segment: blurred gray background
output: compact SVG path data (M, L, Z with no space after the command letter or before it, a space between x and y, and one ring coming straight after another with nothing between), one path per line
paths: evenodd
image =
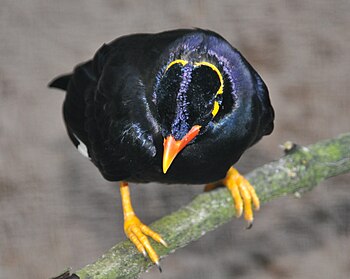
M122 213L118 185L105 181L94 166L77 152L67 137L61 115L61 109L64 93L47 89L47 83L58 74L69 72L77 63L89 59L102 44L122 35L138 32L155 32L184 27L200 27L217 31L241 51L262 76L270 90L272 102L276 111L275 132L245 154L237 166L243 173L281 156L282 152L277 145L289 140L305 145L349 131L350 85L350 1L229 1L117 1L38 1L20 1L2 0L0 7L0 278L46 278L56 275L69 266L77 269L93 261L115 243L125 239L122 224ZM349 174L329 180L298 200L292 196L281 198L263 206L257 214L253 230L245 231L243 220L235 220L162 260L164 272L160 275L155 268L142 276L145 278L350 278L350 207ZM189 202L203 187L199 186L150 184L146 185L132 185L132 197L136 212L144 222L149 223Z

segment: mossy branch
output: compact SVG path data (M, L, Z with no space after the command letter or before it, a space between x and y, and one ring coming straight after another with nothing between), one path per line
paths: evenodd
M286 155L280 159L258 168L246 175L248 179L255 188L258 195L263 203L278 197L293 193L299 193L310 190L320 182L330 177L350 171L350 132L333 139L321 142L305 147L298 146L290 143L284 145ZM151 243L159 255L163 257L193 241L198 239L206 233L229 221L235 214L230 193L224 188L218 190L198 195L191 203L153 223L150 227L161 234L169 245L168 249L154 242ZM133 278L138 277L141 273L153 265L138 252L130 241L126 240L113 247L94 263L86 266L74 273L76 274L62 278L96 279Z

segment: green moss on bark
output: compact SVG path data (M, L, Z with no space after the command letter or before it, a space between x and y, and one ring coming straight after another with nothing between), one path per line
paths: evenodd
M263 203L280 196L310 190L321 181L346 172L350 171L350 132L333 139L321 142L305 147L294 146L288 154L277 161L270 163L258 168L246 175L248 179L255 188L258 195ZM163 257L192 241L196 240L206 233L231 220L235 213L231 196L227 189L223 188L212 192L200 194L192 202L173 213L160 219L151 225L153 229L161 234L169 245L167 249L151 240L153 246L159 255ZM86 266L75 273L80 279L136 278L153 264L145 259L127 239L113 247L94 263Z

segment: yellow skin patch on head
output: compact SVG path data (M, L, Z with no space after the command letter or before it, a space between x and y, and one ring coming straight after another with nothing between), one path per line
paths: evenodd
M169 64L166 69L165 72L172 66L175 64L181 64L183 66L187 64L188 62L188 61L180 59L177 59L175 60L170 63Z
M216 101L214 101L214 107L212 111L212 114L214 118L215 116L218 112L220 107L218 102Z
M220 86L218 90L215 95L215 97L220 94L223 94L223 90L224 84L223 78L221 73L217 67L211 63L209 62L203 61L201 62L195 62L194 65L195 67L202 66L202 65L205 66L209 67L215 72L216 72L219 78L220 82ZM176 64L180 64L183 66L184 66L189 63L187 62L189 61L181 59L177 59L169 63L169 64L166 69L165 72L172 66ZM214 101L214 106L212 112L213 118L217 114L220 108L220 106L218 102L216 101Z

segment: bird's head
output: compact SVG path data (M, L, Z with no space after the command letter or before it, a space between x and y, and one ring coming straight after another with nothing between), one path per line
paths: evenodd
M192 50L188 49L179 55L172 55L170 59L165 63L162 70L158 76L155 88L154 99L158 112L162 135L164 139L163 148L163 173L167 172L173 161L180 151L190 144L194 144L205 136L206 131L234 106L234 100L232 94L232 85L227 74L224 70L224 66L215 55L210 55L210 51L204 46L200 51L198 47Z

